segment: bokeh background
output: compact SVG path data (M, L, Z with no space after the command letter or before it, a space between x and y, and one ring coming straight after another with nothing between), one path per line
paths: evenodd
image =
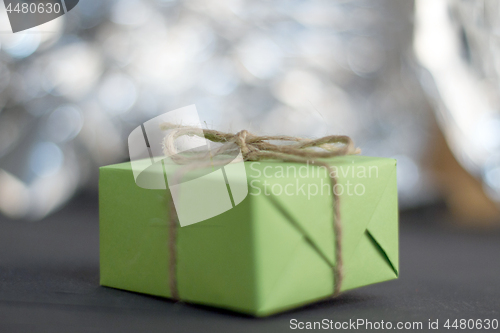
M66 15L43 25L17 34L11 33L4 5L0 3L0 213L12 219L39 220L56 211L82 190L97 193L98 166L128 160L127 138L132 129L156 115L195 103L206 128L231 131L245 129L258 134L281 134L316 137L332 134L348 134L367 155L397 158L401 209L443 204L460 222L476 225L498 224L500 195L500 3L496 1L461 1L279 0L275 1L245 0L81 0L77 7Z

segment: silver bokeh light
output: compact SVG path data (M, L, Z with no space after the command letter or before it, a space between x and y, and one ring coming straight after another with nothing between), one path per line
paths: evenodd
M39 27L39 34L16 35L15 40L0 36L0 211L13 217L40 218L62 205L77 189L96 183L97 166L127 160L127 135L139 124L166 111L195 103L203 125L221 130L236 131L246 129L261 134L283 134L316 137L329 134L346 134L352 136L366 155L400 157L402 178L400 189L402 205L413 205L425 201L433 187L421 162L424 155L430 118L418 82L413 73L410 59L412 28L410 21L413 6L407 1L277 1L219 0L203 1L85 0L65 16Z

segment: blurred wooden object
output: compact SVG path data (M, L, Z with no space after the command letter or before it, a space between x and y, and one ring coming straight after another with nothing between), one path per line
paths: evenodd
M435 149L432 160L432 166L447 204L451 212L459 223L474 226L485 226L496 225L500 223L500 211L499 206L486 195L480 181L471 175L457 162L440 130L436 130Z

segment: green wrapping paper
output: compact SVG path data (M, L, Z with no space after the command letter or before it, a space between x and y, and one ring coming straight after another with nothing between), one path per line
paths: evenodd
M247 177L236 181L249 183L249 194L240 204L222 214L192 225L177 228L177 288L182 301L213 306L258 316L265 316L330 297L334 287L332 267L335 263L335 237L333 229L333 211L329 177L324 170L317 165L271 162L245 162ZM157 190L143 189L136 185L130 163L101 167L99 184L100 202L100 285L158 296L171 297L169 285L169 190ZM396 172L396 161L392 159L357 156L344 156L327 160L335 171L338 182L337 192L340 196L340 209L342 220L343 291L397 278L399 269L398 246L398 214ZM168 167L149 172L174 172ZM231 165L224 167L231 176ZM203 209L194 203L192 209Z

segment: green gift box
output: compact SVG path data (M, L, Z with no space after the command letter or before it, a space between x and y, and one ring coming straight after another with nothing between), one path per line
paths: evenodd
M260 161L244 163L247 175L232 181L248 184L249 193L240 203L223 213L201 222L176 228L175 257L176 288L182 301L218 307L258 316L265 316L331 297L334 291L335 239L333 224L332 188L325 168L317 165ZM131 291L171 298L170 218L169 209L170 191L145 189L136 185L131 162L101 167L99 185L100 217L100 285ZM398 278L398 217L396 161L392 159L357 156L342 156L327 160L334 171L338 183L334 190L339 195L342 225L343 291ZM173 169L164 166L145 171L166 178ZM189 203L193 210L204 208L195 201ZM226 165L226 174L231 174L232 165Z

